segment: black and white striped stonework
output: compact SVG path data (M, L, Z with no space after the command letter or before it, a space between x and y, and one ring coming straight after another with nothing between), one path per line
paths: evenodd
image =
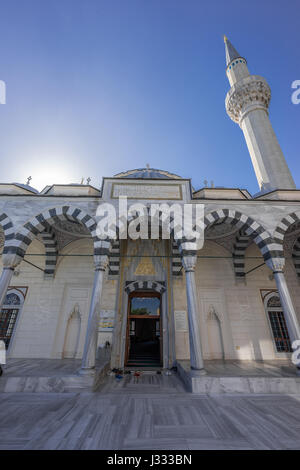
M116 240L112 242L112 244L109 259L108 274L111 276L117 276L119 275L120 265L120 240Z
M299 236L294 244L292 254L293 261L297 275L300 279L300 238Z
M233 248L233 255L232 253L234 270L235 275L237 278L241 278L245 277L245 253L249 243L250 237L242 232L240 231L237 237L236 238Z
M126 281L125 286L125 290L127 294L128 294L137 290L154 290L160 293L164 293L166 289L165 285L165 281L153 281L149 280L151 281Z
M41 237L43 240L45 248L45 271L44 269L45 278L52 278L54 277L57 260L57 242L55 234L52 228L48 227L50 228L41 233Z
M274 243L276 247L278 255L276 256L279 258L284 258L284 250L283 245L284 241L284 237L289 228L295 224L300 222L300 211L289 214L284 217L278 225L274 233ZM296 272L298 277L300 278L300 250L299 252L300 244L300 236L294 245L292 255L293 260Z
M5 247L6 252L12 253L16 253L22 257L24 257L27 249L30 244L38 234L50 229L59 220L75 221L83 224L90 233L93 240L94 248L94 255L109 255L111 246L111 241L103 241L98 238L96 232L97 225L94 219L89 215L80 209L70 206L63 206L61 207L51 208L39 214L26 223L22 227L13 239L9 240Z
M250 217L235 210L221 209L220 210L214 211L206 215L204 219L204 230L216 222L222 220L223 222L235 227L240 230L256 243L260 250L263 256L265 261L273 257L278 257L278 248L268 231Z
M295 223L300 221L300 210L299 212L295 212L288 215L284 217L278 225L274 233L274 241L283 244L284 236L288 229Z
M180 251L176 242L174 240L172 243L172 272L173 276L182 276L182 263L181 258Z
M2 227L4 234L6 243L9 239L10 240L14 239L14 229L13 224L7 214L3 213L1 214L0 215L0 226Z

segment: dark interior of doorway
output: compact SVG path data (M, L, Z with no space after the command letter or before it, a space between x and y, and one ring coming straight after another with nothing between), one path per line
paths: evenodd
M135 330L134 335L130 336L130 344L128 361L127 362L127 366L138 367L161 367L160 354L160 342L159 338L156 334L156 319L146 318L135 318Z

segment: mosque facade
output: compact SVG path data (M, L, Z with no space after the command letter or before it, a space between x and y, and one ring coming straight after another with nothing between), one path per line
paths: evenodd
M247 62L225 37L226 71L230 86L226 99L226 112L243 132L258 182L259 192L254 197L244 188L205 187L195 190L190 180L160 169L146 168L131 170L104 179L100 191L89 184L52 185L39 192L28 185L14 184L0 184L0 243L1 250L0 307L0 340L4 341L8 356L14 358L81 359L81 374L93 372L99 349L111 345L110 368L171 369L179 360L189 360L191 369L205 373L205 361L291 360L294 344L300 337L300 299L299 290L300 268L300 196L270 122L268 110L271 95L269 86L263 77L249 74ZM128 206L141 204L148 209L154 204L203 207L202 229L204 241L200 249L195 241L176 237L172 222L169 238L159 237L138 238L123 237L118 230L115 237L101 239L98 232L99 208L103 204L116 208L125 198ZM126 221L126 231L131 222Z

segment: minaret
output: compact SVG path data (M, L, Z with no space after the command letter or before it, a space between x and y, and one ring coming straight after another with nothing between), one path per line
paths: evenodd
M239 124L244 134L258 183L262 192L268 192L277 189L296 189L295 184L269 119L268 110L271 94L271 90L265 79L256 75L250 75L247 65L246 59L240 56L228 39L224 36L226 56L226 72L231 88L227 94L225 102L227 113L232 120Z

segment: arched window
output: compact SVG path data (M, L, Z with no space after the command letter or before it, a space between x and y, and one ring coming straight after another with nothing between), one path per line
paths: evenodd
M20 290L13 288L8 290L2 309L0 313L0 340L4 341L7 350L8 349L13 333L16 322L24 301L24 293Z
M266 296L265 301L265 306L270 323L275 343L276 349L278 353L285 352L292 352L291 344L284 315L283 309L282 309L279 296L277 292L272 292Z

